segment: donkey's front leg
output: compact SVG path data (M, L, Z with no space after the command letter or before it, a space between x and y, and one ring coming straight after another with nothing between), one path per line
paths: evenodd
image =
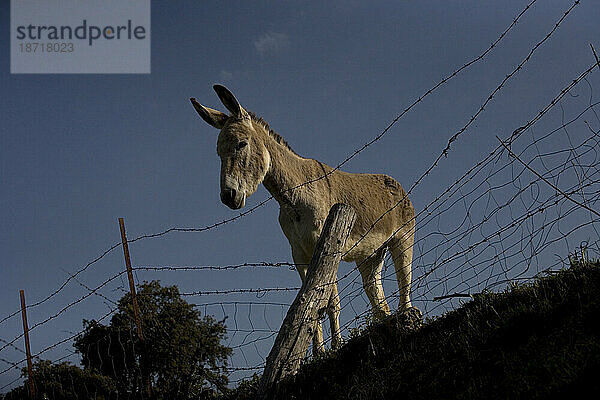
M331 349L337 349L341 347L342 341L339 322L339 317L341 309L337 285L337 282L334 283L327 307L327 313L329 318L331 333ZM336 282L337 280L337 273L336 275Z

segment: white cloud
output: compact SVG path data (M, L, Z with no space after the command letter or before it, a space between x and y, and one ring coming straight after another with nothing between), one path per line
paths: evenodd
M288 47L290 43L288 35L271 31L270 31L260 36L258 39L256 39L253 43L257 51L261 56L277 52Z
M219 75L221 80L224 81L231 81L233 78L233 73L229 71L225 70L221 70L220 74Z

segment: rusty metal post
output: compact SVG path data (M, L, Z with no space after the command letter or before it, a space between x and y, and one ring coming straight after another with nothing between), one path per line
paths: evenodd
M25 342L26 353L27 357L27 361L28 379L31 399L35 399L35 391L33 377L32 363L30 347L29 332L27 320L25 299L24 290L20 290L21 307L23 327Z
M135 321L138 336L142 344L143 352L141 356L141 364L142 373L145 377L147 394L149 398L151 394L150 377L146 370L145 365L146 354L140 314L136 296L136 292L131 263L127 240L125 227L123 218L118 218L120 228L122 244L130 289Z
M120 228L122 243L128 278L132 300L134 315L137 331L138 336L141 341L144 341L143 337L140 314L136 296L136 292L134 280L132 272L130 257L126 235L125 227L123 218L118 218Z

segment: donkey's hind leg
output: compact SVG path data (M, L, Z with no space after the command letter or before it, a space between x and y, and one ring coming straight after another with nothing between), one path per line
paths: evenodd
M357 261L357 265L363 281L363 287L371 304L374 318L376 319L380 319L390 314L390 309L385 298L381 281L381 273L384 261L386 251L386 247L384 245L369 257Z
M411 281L411 275L413 251L414 235L414 222L404 228L400 229L396 236L389 241L389 249L392 255L399 289L399 303L398 307L400 311L408 310L412 307L410 299Z

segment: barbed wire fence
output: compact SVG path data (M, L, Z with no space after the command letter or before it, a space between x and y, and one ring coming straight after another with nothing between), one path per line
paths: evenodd
M600 135L599 100L594 96L594 87L600 73L600 66L597 61L569 82L536 114L510 132L494 132L499 139L496 148L482 151L481 159L425 206L417 208L413 266L412 301L427 317L434 317L456 308L472 294L487 290L501 290L510 283L524 281L568 265L575 251L580 258L593 258L599 255L599 224L600 176L598 154ZM289 306L299 286L247 287L224 290L202 290L179 293L203 313L227 322L227 346L234 349L225 369L232 385L262 370L268 353ZM42 299L27 306L28 310L46 304L71 284L78 284L86 292L46 318L31 325L29 332L37 331L46 324L59 318L90 298L97 298L108 307L108 312L95 320L101 323L116 313L118 300L113 297L127 292L121 280L125 271L112 275L96 286L85 284L79 276L122 245L119 241L71 274L58 288ZM370 321L370 305L365 295L357 268L353 268L338 277L343 337ZM407 191L407 196L414 192L448 154L460 136L468 130L504 86L551 36L580 2L574 1L552 28L496 87L460 130L453 134L435 160ZM225 274L244 268L273 268L286 273L296 267L293 263L260 261L221 266L217 265L160 266L144 265L134 266L133 271L167 274L217 272ZM395 123L426 97L492 51L537 0L526 6L494 43L481 54L444 78L403 110L383 131L336 166L337 170L388 133ZM0 340L0 376L19 371L26 361L25 352L18 343L23 333ZM173 227L157 233L145 234L127 241L133 243L148 239L158 239L174 232L205 232L243 218L270 201L271 197L235 217L198 228ZM71 334L32 354L38 361L45 354L63 354L53 358L53 364L79 357L69 346L83 330ZM388 255L382 277L387 300L399 307L395 273ZM21 309L0 318L0 325L17 320ZM2 386L0 392L12 387L23 378L17 376Z

